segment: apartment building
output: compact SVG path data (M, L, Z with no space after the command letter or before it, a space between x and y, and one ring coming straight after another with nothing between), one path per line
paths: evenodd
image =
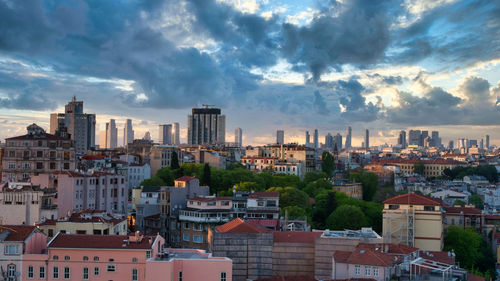
M249 194L247 199L246 210L246 217L250 219L257 219L278 220L280 211L279 204L279 192L255 192Z
M44 129L35 124L31 124L27 129L27 134L25 135L7 138L2 163L2 181L27 181L32 177L42 173L61 171L73 171L75 168L75 150L73 142L70 138L46 133Z
M293 163L297 162L303 164L304 174L308 172L312 172L316 170L315 148L306 147L305 145L292 144L288 144L280 145L274 144L270 145L255 147L247 147L245 151L245 157L255 157L276 158L283 162L289 163Z
M445 231L451 226L458 226L464 229L467 227L471 227L477 232L481 234L483 229L484 224L484 216L482 210L476 208L472 205L468 205L464 207L456 206L444 206L444 217L443 222Z
M363 192L362 185L363 184L354 182L344 179L332 179L331 182L333 191L334 190L345 194L349 197L358 199L362 199L363 197Z
M129 190L140 186L140 185L143 180L151 178L151 168L149 164L136 164L132 163L128 165L127 169L128 184Z
M172 153L177 153L178 157L179 164L183 164L183 152L175 146L169 145L156 145L151 148L149 158L150 158L151 172L151 176L155 176L158 170L164 167L171 166Z
M424 250L433 251L441 251L443 247L443 219L444 213L442 208L440 202L435 199L414 193L410 193L390 198L384 201L383 218L383 233L384 241L388 243L404 244Z
M40 174L32 178L33 184L39 185L43 188L52 188L57 190L57 203L59 215L69 214L74 210L102 210L108 213L126 214L127 210L128 196L128 185L125 176L115 174L99 172L91 173L84 173L68 171L62 171L60 172L46 173Z
M420 161L424 166L424 173L420 176L429 177L437 177L442 176L445 169L452 169L457 166L466 166L467 163L454 160L446 159L423 160L411 159L404 159L399 158L395 159L386 159L373 163L375 165L393 165L398 166L403 174L414 174L414 164Z

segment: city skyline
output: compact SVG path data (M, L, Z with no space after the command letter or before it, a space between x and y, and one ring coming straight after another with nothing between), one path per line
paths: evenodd
M277 128L285 130L287 142L303 142L305 131L320 130L320 139L329 132L345 134L346 126L353 127L352 146L361 146L364 128L370 130L370 145L394 143L400 131L420 130L439 131L444 144L460 138L478 139L488 133L491 144L500 144L500 95L499 78L500 64L498 2L488 1L476 3L456 1L410 1L402 2L345 1L329 4L319 1L257 1L199 1L185 0L181 6L162 0L150 5L131 3L116 6L106 2L88 3L36 3L28 6L18 2L0 4L0 14L9 21L0 23L0 30L16 30L3 36L0 48L0 140L21 134L27 125L36 123L49 131L50 113L64 112L64 105L74 96L85 102L85 112L96 115L96 135L110 119L115 119L118 129L118 145L123 142L122 129L126 119L132 119L136 136L142 136L147 130L155 136L159 124L179 122L181 142L186 142L186 115L190 109L206 103L220 107L227 117L226 141L234 139L234 128L244 129L243 144L272 144ZM102 16L112 11L125 16L121 17ZM207 16L206 11L221 12L219 17ZM356 24L348 27L343 24L355 18ZM33 15L30 21L18 15L29 15Z

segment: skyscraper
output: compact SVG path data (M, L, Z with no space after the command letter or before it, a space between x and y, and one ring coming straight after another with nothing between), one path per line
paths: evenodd
M82 154L86 154L89 149L95 147L95 129L96 119L95 114L89 114L83 113L83 101L77 101L75 96L65 107L65 113L52 113L50 116L50 133L54 134L58 131L64 131L70 134L72 140L74 140L75 152Z
M365 131L365 138L364 145L365 143L365 148L368 150L370 146L369 141L369 131L367 128Z
M172 132L171 130L172 138L171 136L173 145L180 145L180 127L178 122L174 122L173 124L172 122Z
M114 119L110 119L110 122L106 123L106 148L109 149L113 149L117 147L117 129L116 124Z
M401 149L402 147L403 149L407 147L406 136L406 132L403 130L401 130L399 134L398 141L399 142L397 142L400 147L401 145Z
M284 131L282 130L277 130L276 135L276 143L281 145L284 144Z
M428 131L421 131L420 139L419 144L419 146L423 146L421 147L426 146L424 145L425 141L425 140L428 136Z
M172 135L172 124L161 124L163 125L159 125L159 144L167 145L171 145L173 144Z
M309 131L306 131L305 134L305 146L308 147L310 146L310 136Z
M490 145L490 137L489 135L485 135L485 145L486 149L489 149Z
M240 128L236 128L235 131L235 139L234 141L236 146L241 147L242 145L242 129Z
M345 146L346 149L351 147L353 145L351 144L352 138L352 130L350 126L348 126L346 131L346 135Z
M439 136L439 132L437 131L432 131L431 134L431 146L434 147L440 147L441 145L441 138Z
M317 149L319 148L319 142L318 129L315 129L314 134L314 148Z
M144 140L151 141L151 135L149 131L147 131L143 137L142 139Z
M334 146L334 138L329 132L325 137L325 147L329 148L333 148Z
M194 145L213 144L225 144L225 115L221 115L221 109L217 108L210 108L207 104L205 108L192 108L192 115L188 115L187 121L188 125L187 136L188 144Z
M342 135L339 134L341 133L337 133L334 137L334 146L333 144L334 148L336 146L338 150L341 150L342 148Z
M131 119L127 119L125 124L124 129L123 142L124 146L127 146L128 144L133 142L134 138L134 131L132 125L132 121Z
M411 145L420 145L421 133L421 131L419 130L411 130L409 131L408 144Z

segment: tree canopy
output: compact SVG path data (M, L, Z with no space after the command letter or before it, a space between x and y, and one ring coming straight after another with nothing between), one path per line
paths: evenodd
M326 228L334 230L340 230L349 229L356 230L362 228L360 227L368 226L368 222L365 215L359 207L350 205L341 205L334 211L328 217L326 223Z
M335 160L333 155L326 151L322 153L322 159L321 166L322 172L324 172L327 176L331 176L335 168Z

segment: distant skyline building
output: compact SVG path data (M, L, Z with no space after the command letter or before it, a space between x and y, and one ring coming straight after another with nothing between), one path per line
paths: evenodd
M211 108L207 104L205 108L192 108L192 114L188 115L187 122L188 126L187 135L187 140L189 145L224 144L225 142L225 132L226 116L221 114L221 109L217 108Z
M171 145L173 144L172 137L172 124L161 124L163 125L159 125L159 129L158 134L159 144L166 145Z
M406 133L406 131L402 130L401 130L398 137L398 142L397 142L399 146L404 149L407 148Z
M419 146L420 145L421 135L421 131L419 130L411 130L409 131L408 140L408 145L415 145Z
M172 122L172 128L171 135L173 145L180 145L180 126L178 122L174 122L173 124Z
M284 144L284 130L277 130L276 135L276 143L282 145Z
M235 131L235 139L234 141L236 146L241 147L243 145L242 142L242 129L240 128L236 128Z
M343 143L342 140L342 135L339 134L341 133L337 133L334 137L334 142L333 147L335 147L336 146L338 150L341 150L343 145L341 144Z
M369 130L367 129L365 129L365 139L364 144L366 149L368 150L370 146L369 141Z
M109 119L111 120L107 123L106 124L106 148L109 149L113 149L117 147L117 129L115 121L115 119Z
M65 107L65 113L54 113L50 114L50 134L56 134L56 131L65 132L69 134L74 143L76 153L82 154L86 154L88 150L95 147L95 132L96 118L95 114L89 114L83 113L83 101L77 101L74 95L72 99Z
M425 139L429 136L428 131L421 131L420 139L419 144L419 146L423 146L421 147L425 146Z
M334 138L329 132L326 136L325 134L325 146L326 148L330 148L330 149L334 147Z
M431 145L429 146L436 147L440 147L441 145L441 138L439 136L439 132L437 131L432 131L431 134Z
M145 140L151 141L151 135L149 131L145 132L145 133L142 139Z
M306 131L305 134L305 146L308 147L310 146L310 135L309 131Z
M125 148L128 144L133 142L134 138L134 132L131 119L127 119L125 123L124 129L123 140L123 144Z
M352 130L350 126L348 126L346 131L346 135L345 146L346 149L352 147Z
M315 129L314 134L314 140L313 138L314 144L314 148L317 149L319 148L319 137L318 133L319 135L318 129Z
M486 149L489 149L490 147L490 137L489 135L485 135L485 143Z

